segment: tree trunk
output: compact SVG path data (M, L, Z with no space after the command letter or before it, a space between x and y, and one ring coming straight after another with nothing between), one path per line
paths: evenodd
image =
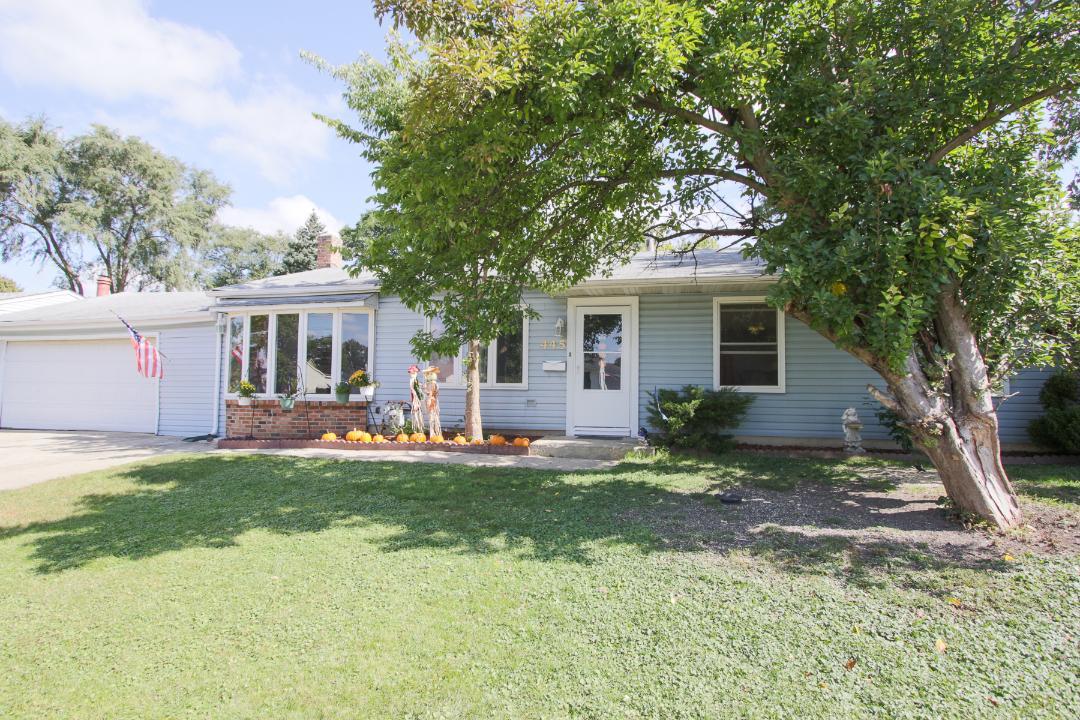
M986 365L977 345L977 339L966 318L957 288L953 285L943 293L935 320L939 342L950 355L944 391L934 391L914 352L908 357L905 375L882 373L892 394L891 398L873 393L888 407L898 414L911 430L916 443L929 457L937 469L948 496L961 511L975 514L1001 529L1015 528L1022 520L1019 504L1001 461L998 421Z
M465 434L470 439L483 439L484 435L482 425L480 405L480 381L479 366L480 344L478 340L469 340L466 362L467 380L465 403Z

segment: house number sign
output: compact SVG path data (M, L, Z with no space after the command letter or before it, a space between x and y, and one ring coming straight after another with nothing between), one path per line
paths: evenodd
M567 343L565 339L543 339L540 344L541 349L548 350L552 350L567 349Z

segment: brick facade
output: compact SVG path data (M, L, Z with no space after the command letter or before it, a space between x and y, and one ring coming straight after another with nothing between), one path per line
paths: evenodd
M226 400L226 438L251 438L261 440L300 439L314 439L329 431L340 436L355 428L364 430L367 418L367 402L351 402L343 405L332 401L309 401L297 400L293 410L283 411L277 399L253 399L251 406L240 406L237 400Z

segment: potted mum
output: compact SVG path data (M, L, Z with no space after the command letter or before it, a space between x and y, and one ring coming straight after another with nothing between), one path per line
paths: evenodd
M366 370L361 369L356 371L349 377L348 382L356 391L360 396L362 400L370 402L373 398L374 392L379 385Z
M256 393L256 388L253 384L246 380L240 382L238 389L238 404L241 406L251 406L253 397Z
M335 395L337 403L342 404L348 404L352 390L352 385L346 381L341 381L335 387Z

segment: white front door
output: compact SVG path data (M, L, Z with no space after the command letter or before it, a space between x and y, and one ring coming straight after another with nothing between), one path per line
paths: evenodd
M574 337L570 355L570 371L568 378L571 396L571 435L593 435L626 436L634 434L634 422L632 417L633 399L636 388L636 356L633 350L634 317L633 306L628 304L581 304L574 308Z

